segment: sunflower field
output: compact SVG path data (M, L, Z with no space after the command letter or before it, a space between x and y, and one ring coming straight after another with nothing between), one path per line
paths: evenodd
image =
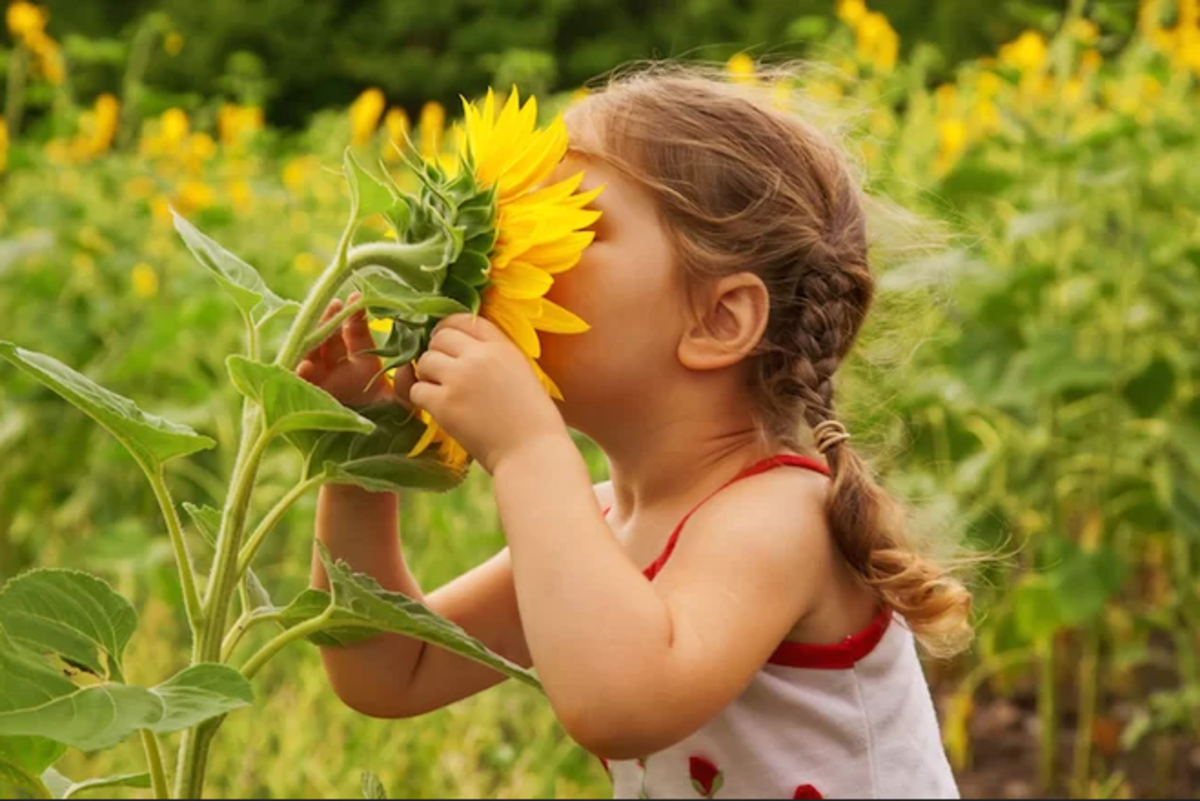
M840 391L855 434L891 488L911 502L916 528L992 555L977 574L977 642L962 658L927 664L948 753L965 797L1194 797L1200 790L1200 152L1200 1L1064 2L1056 11L1030 7L1020 29L985 55L948 58L934 43L902 39L880 1L841 0L788 26L811 66L769 89L825 108L845 129L872 191L902 203L939 231L938 248L880 255L879 299ZM39 568L88 570L133 603L117 677L130 692L188 676L200 594L177 570L176 554L190 551L250 614L254 594L283 622L307 590L319 453L337 452L338 441L282 433L296 448L253 448L243 397L297 391L254 359L259 354L295 354L305 341L288 328L339 261L361 248L415 248L438 238L438 300L413 298L382 273L359 276L381 352L396 365L409 359L431 320L464 307L483 310L535 357L538 330L569 332L578 321L538 302L560 264L546 245L541 271L513 271L485 289L470 270L498 244L488 221L499 215L558 214L560 245L591 224L569 185L549 209L519 181L490 190L486 156L466 163L462 144L505 107L545 135L544 156L554 158L555 117L590 88L549 78L538 50L511 52L483 83L460 86L463 105L397 99L370 83L301 121L272 119L253 63L198 92L164 91L153 68L189 52L189 28L166 13L146 11L116 39L76 31L42 6L18 0L7 4L0 65L0 584ZM5 651L16 626L20 579L0 592L0 785L6 797L64 797L102 791L152 798L164 788L152 754L172 773L181 738L208 764L202 792L221 797L603 797L611 792L602 766L567 739L535 687L518 680L417 720L372 721L341 705L328 685L315 649L297 642L274 657L281 636L250 625L201 637L214 656L250 655L252 683L228 691L216 737L169 727L115 744L81 733L66 754L43 738L9 737L19 713ZM487 475L427 469L420 479L454 491L401 493L405 552L422 585L435 588L504 547ZM89 389L99 385L145 409L153 435L135 456L62 397L60 362L100 418L118 402ZM225 575L213 517L249 468L257 492L240 513L263 523ZM730 81L764 84L773 52L757 39L723 46L718 58ZM455 462L454 445L426 427L402 432L412 464ZM325 430L360 438L389 421L323 409ZM62 669L82 696L96 677L64 647ZM400 212L378 199L387 184L422 201ZM596 480L604 479L604 457L579 437ZM474 220L456 240L444 220Z

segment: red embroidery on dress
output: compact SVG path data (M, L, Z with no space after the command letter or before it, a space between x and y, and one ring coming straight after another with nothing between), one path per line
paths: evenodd
M723 775L713 762L703 757L695 756L689 758L689 773L693 787L702 798L713 799L723 785Z
M792 797L794 799L823 799L824 797L812 784L805 784L797 786Z

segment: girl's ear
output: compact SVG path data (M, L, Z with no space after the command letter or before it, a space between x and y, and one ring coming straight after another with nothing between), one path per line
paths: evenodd
M738 363L756 349L765 331L769 315L769 293L762 279L751 273L743 272L717 279L711 286L705 303L696 309L697 316L681 338L677 353L682 366L694 370L716 370Z

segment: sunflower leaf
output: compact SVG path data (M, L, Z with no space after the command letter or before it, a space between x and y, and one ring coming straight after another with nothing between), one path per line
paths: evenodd
M281 312L299 310L299 304L276 295L267 285L255 268L248 264L203 233L172 209L175 228L198 261L207 269L234 303L257 324Z
M382 183L363 168L354 156L350 148L346 148L344 155L344 175L349 185L352 206L356 220L361 221L371 216L389 211L396 203L396 199L387 185Z
M470 250L464 250L450 269L450 275L456 279L472 287L481 288L487 284L491 267L489 259L483 254Z
M167 681L150 690L163 701L163 715L147 728L158 734L166 734L190 728L204 721L250 705L253 701L253 690L248 680L237 670L227 665L211 663L202 663L188 667Z
M365 631L391 632L419 639L485 665L540 690L540 684L532 672L493 652L454 623L436 614L422 604L402 594L386 591L370 576L353 572L345 562L333 560L323 544L318 543L319 555L325 566L332 591L329 601L334 608L327 630L321 633L341 632L359 640ZM316 593L326 594L318 590L309 590L288 608L302 613L283 616L284 625L292 626L325 612Z
M455 488L462 482L463 475L449 468L432 458L413 458L392 454L363 457L340 463L331 461L324 463L324 474L329 482L355 485L372 492L395 491L412 488L442 492Z
M258 403L262 407L267 427L276 434L291 434L316 430L355 431L368 434L374 428L370 422L343 405L330 394L277 365L252 361L238 355L231 355L226 360L228 371L235 386L242 394ZM304 453L311 437L301 436L288 438Z
M0 626L14 642L37 653L53 654L67 664L101 679L112 678L121 681L123 650L137 627L137 615L131 603L100 579L82 572L58 569L40 569L27 572L7 582L0 592Z
M0 760L5 760L20 767L34 776L39 776L66 752L67 746L47 738L28 736L14 737L0 737Z
M478 313L482 303L480 293L473 287L461 281L456 276L449 276L446 280L442 290L447 297L452 298L468 308L473 315Z
M197 506L186 501L182 505L192 519L196 529L207 544L215 551L221 520L221 511L208 506ZM245 574L246 589L248 594L252 609L271 607L271 600L266 590L252 568L248 568Z
M9 342L0 341L0 356L28 374L91 417L114 436L144 468L156 469L169 460L213 447L215 441L194 431L190 428L143 411L132 401L108 390L50 356L20 348Z
M43 782L34 774L19 765L0 756L0 798L13 799L52 799L53 795Z
M398 278L391 270L377 266L369 266L356 272L351 280L356 289L361 292L366 306L374 312L382 311L391 316L415 324L424 324L431 318L439 318L467 311L466 307L454 300L437 294L418 292Z
M152 786L151 778L149 773L143 772L134 774L122 774L85 780L80 782L74 782L64 789L61 798L68 799L75 797L82 793L103 789L117 787L125 787L146 789Z

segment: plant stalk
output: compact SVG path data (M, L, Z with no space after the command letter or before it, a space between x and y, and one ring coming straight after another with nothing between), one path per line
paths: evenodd
M308 336L300 350L302 354L310 351L321 344L342 325L345 320L362 309L366 305L364 299L360 297L352 303L348 304L332 318L319 326Z
M193 642L193 649L200 638L204 619L204 614L196 584L196 579L189 552L175 505L166 484L162 467L153 470L142 467L149 481L166 523L180 578L185 607Z
M321 484L324 480L324 475L318 475L307 479L297 484L282 497L263 519L246 542L238 557L237 573L239 577L244 576L259 548L267 536L289 510L294 503L310 489Z
M167 799L171 798L162 756L155 734L149 730L143 729L140 733L152 786L155 798L162 799Z
M248 679L252 679L261 668L282 649L292 642L302 639L321 630L330 620L334 608L332 603L322 614L303 623L286 630L271 640L249 659L241 669L242 674Z
M238 583L238 565L242 534L249 503L256 481L261 457L270 438L270 431L259 432L262 416L260 408L247 399L243 405L242 432L222 519L213 571L204 600L205 619L193 649L192 663L220 661L225 638L224 627L232 595ZM315 326L328 302L335 295L345 276L348 252L355 225L357 209L352 209L349 222L342 235L336 257L313 286L289 330L275 363L290 370L295 368L308 333ZM208 721L185 732L180 744L176 780L177 797L198 799L202 797L209 747L223 717Z
M4 118L10 141L15 141L19 134L22 121L25 101L25 87L29 61L29 50L22 44L16 44L9 59L4 112Z

